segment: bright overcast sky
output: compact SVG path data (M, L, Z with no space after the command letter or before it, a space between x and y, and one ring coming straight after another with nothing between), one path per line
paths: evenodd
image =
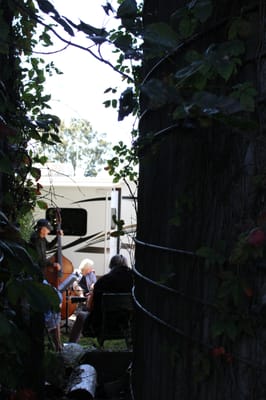
M130 133L134 119L131 117L126 117L124 121L117 122L117 110L104 107L103 102L109 99L108 95L104 95L104 90L110 87L121 86L123 91L126 86L123 86L121 76L106 65L97 60L87 52L69 46L65 51L50 55L44 56L47 62L54 61L55 65L63 72L63 75L55 75L47 80L46 91L52 95L52 100L50 104L52 108L51 112L57 115L63 120L67 121L72 117L86 119L91 122L93 129L100 133L107 133L107 138L115 144L119 140L130 143ZM113 22L111 16L107 17L101 5L106 3L104 0L54 0L53 4L60 14L67 17L77 24L81 20L98 28L105 26L108 30ZM58 50L64 47L64 43L56 42L54 50ZM109 51L108 58L115 60L115 56ZM64 38L69 40L68 35L64 33ZM51 51L51 48L46 48L46 51ZM103 55L106 54L103 50Z

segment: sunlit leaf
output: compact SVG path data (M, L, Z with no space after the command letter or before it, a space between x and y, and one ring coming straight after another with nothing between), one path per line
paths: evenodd
M35 179L37 182L41 177L41 171L40 169L35 167L31 167L30 172L31 174Z
M45 210L48 208L48 204L44 201L40 200L37 200L36 203L39 208Z

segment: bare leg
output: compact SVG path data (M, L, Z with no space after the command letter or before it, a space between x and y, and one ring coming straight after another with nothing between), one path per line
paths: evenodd
M71 330L69 338L69 342L73 342L76 343L79 341L84 323L85 320L89 314L89 312L85 311L80 311L77 315L76 319Z
M50 333L52 337L53 343L54 341L55 349L58 353L59 352L62 350L61 335L60 329L60 325L58 325L55 329L51 330Z

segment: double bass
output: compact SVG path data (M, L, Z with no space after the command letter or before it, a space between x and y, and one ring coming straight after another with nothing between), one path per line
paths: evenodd
M56 220L57 242L57 251L50 259L51 262L60 264L62 270L55 270L54 268L48 267L46 270L46 278L49 283L56 288L62 293L62 298L61 317L64 321L75 312L77 305L71 302L71 296L76 293L69 287L77 278L73 272L74 268L72 262L62 254L62 239L60 234L61 228L61 217L60 210L56 208Z

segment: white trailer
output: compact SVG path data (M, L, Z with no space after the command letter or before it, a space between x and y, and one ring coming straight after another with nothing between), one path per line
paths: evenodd
M42 186L40 199L45 201L48 206L47 210L36 209L34 215L36 221L40 218L48 218L53 224L54 220L53 215L54 208L58 208L62 218L61 225L64 232L62 239L62 245L63 255L73 262L74 269L78 269L80 262L85 258L89 258L93 260L95 264L96 275L100 276L108 271L108 265L111 256L115 254L120 253L126 256L130 265L134 257L134 236L136 225L136 216L135 199L125 183L114 184L111 178L88 178L84 177L80 178L61 176L56 176L51 177L45 176L41 178L40 183ZM117 226L113 220L123 220L124 224L122 230L126 233L117 236Z

